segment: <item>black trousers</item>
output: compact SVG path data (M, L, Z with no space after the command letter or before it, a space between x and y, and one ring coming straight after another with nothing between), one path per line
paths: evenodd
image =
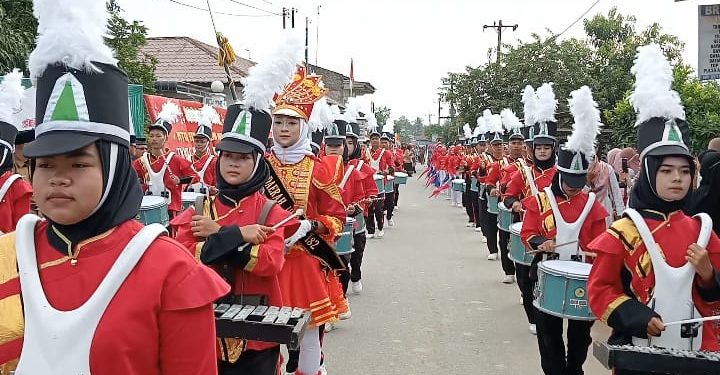
M489 219L487 209L487 199L483 199L485 195L479 195L479 222L482 233L484 237L488 238L487 229L487 223Z
M541 365L545 375L584 375L582 367L587 357L589 347L592 341L590 331L594 321L588 321L568 320L567 343L567 356L563 335L563 318L553 316L537 310L537 337L541 359Z
M496 214L488 213L486 214L487 219L485 223L485 229L484 233L487 240L487 246L490 254L498 254L498 237L497 216Z
M393 216L393 212L395 204L395 192L386 192L385 195L384 205L384 209L386 212L386 216L387 220L391 220Z
M343 294L346 295L350 279L350 265L349 267L350 261L351 254L339 255L340 260L341 260L345 267L345 270L338 272L338 277L343 289ZM364 239L364 233L363 236Z
M383 213L384 203L383 194L380 194L377 200L373 201L371 208L371 210L366 217L366 223L367 233L374 234L376 229L376 223L378 230L383 230L384 224L384 218Z
M358 233L354 235L354 242L353 246L355 251L350 254L350 280L354 282L360 281L362 277L361 267L362 265L363 257L367 239L364 232L362 233Z
M508 257L509 251L509 247L510 233L503 230L498 230L499 245L500 251L501 261L501 265L505 275L515 275L515 263Z
M468 198L470 209L469 215L472 219L470 221L474 223L476 227L480 227L480 206L479 193L471 190L468 194Z
M233 364L222 361L218 361L218 375L276 375L280 352L280 346L276 347L260 351L248 350L242 353L237 362Z
M531 267L527 265L516 263L515 265L516 275L516 279L519 290L520 289L523 300L523 307L529 324L536 324L535 309L533 305L533 292L535 284L530 278L530 271Z
M399 189L400 185L396 184L394 184L394 200L393 209L396 205L397 206L399 198Z

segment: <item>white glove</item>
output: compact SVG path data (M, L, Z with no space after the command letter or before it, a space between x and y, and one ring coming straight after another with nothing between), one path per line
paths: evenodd
M299 240L305 236L312 228L312 222L309 220L301 220L300 225L298 229L292 236L288 237L285 241L285 248L289 248Z

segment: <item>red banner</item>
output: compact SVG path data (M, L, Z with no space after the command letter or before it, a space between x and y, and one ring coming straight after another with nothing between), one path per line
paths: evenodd
M151 122L155 122L165 102L173 102L179 106L181 111L179 117L172 125L172 130L168 137L166 148L179 154L189 160L194 151L194 135L197 130L203 103L151 95L144 96L146 106ZM218 115L213 121L213 130L212 145L214 146L220 140L222 133L222 126L226 113L226 109L213 106Z

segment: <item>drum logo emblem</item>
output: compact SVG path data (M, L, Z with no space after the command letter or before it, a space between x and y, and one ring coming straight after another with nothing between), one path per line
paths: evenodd
M585 292L584 288L576 288L574 292L575 297L580 298L586 297L585 296Z

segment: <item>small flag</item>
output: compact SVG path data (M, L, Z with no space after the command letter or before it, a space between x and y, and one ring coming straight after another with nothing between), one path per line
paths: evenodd
M350 72L349 76L350 78L350 96L353 96L354 81L354 67L353 60L351 57L350 68Z

